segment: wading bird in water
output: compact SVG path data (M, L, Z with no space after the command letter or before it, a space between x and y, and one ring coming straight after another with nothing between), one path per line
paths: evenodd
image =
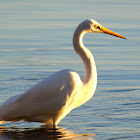
M107 29L102 26L94 20L89 19L82 22L76 29L73 36L73 47L76 52L81 58L83 62L85 70L85 74L83 79L80 78L79 74L72 70L62 70L48 77L31 88L24 93L14 96L4 102L0 107L0 124L6 121L11 121L13 122L22 120L30 122L39 122L46 123L46 126L50 127L55 128L60 121L72 110L77 107L78 107L88 101L93 95L95 91L97 83L97 72L95 62L92 54L84 45L82 41L83 37L86 33L101 33L108 34L125 39L126 38L117 33Z

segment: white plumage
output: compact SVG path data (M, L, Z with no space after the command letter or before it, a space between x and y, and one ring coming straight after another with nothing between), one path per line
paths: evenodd
M12 97L3 103L0 107L0 125L5 121L13 121L11 122L22 120L29 121L33 121L46 123L46 125L54 128L60 121L62 119L73 109L81 105L89 100L93 95L95 91L97 82L97 74L95 62L93 57L91 53L83 44L82 39L85 33L90 33L99 33L97 32L109 34L125 39L124 37L118 34L103 27L97 22L94 20L90 19L82 22L77 28L74 34L73 39L73 45L76 52L81 58L83 62L85 70L85 75L82 80L79 75L73 70L64 70L57 72L49 77L40 82L28 90L26 92Z

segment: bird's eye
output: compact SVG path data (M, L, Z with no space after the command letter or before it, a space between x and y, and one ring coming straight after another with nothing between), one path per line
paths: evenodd
M100 29L100 26L95 24L94 26L96 29Z

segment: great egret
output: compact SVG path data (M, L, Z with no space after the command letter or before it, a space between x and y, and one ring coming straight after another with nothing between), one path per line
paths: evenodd
M76 52L81 58L84 64L85 74L83 79L80 78L79 74L72 70L62 70L54 74L40 82L35 85L28 90L26 92L12 97L3 103L0 107L0 124L6 121L10 121L14 122L19 120L39 122L46 123L46 125L55 128L60 121L73 109L83 104L89 100L93 95L95 91L97 83L97 74L95 62L91 52L84 46L82 41L83 37L86 33L103 33L113 35L121 38L126 39L126 38L114 32L103 27L99 23L91 19L89 19L82 22L76 29L73 38L73 45Z

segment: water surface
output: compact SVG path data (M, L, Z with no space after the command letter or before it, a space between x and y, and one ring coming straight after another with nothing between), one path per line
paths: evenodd
M140 58L140 23L139 15L140 11L139 7L140 3L138 0L123 0L113 1L109 0L105 1L101 0L97 1L84 0L78 1L63 1L65 0L51 2L43 0L39 1L28 0L22 1L15 1L6 1L0 2L0 103L12 96L23 92L38 82L57 71L64 69L75 69L83 78L84 74L84 70L82 62L79 57L74 51L72 45L72 39L73 33L77 25L82 21L88 18L93 18L106 27L119 33L128 38L125 40L102 34L89 34L84 37L84 44L90 49L94 56L96 62L98 73L98 85L94 97L84 105L74 110L69 114L59 123L57 132L53 132L52 130L47 130L39 123L28 123L18 122L11 125L8 121L2 125L0 129L0 138L16 140L17 139L36 139L39 134L42 139L53 138L60 139L64 138L89 139L105 139L109 140L120 139L131 139L135 140L140 138L140 64L139 66Z

